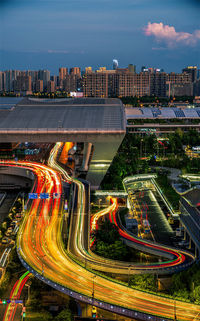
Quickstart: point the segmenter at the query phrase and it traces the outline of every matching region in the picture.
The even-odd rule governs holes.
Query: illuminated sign
[[[54,199],[65,198],[65,194],[63,193],[29,193],[28,196],[29,199],[41,199],[41,200],[53,198]]]

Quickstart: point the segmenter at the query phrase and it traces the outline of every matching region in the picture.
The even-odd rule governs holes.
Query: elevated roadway
[[[76,203],[78,204],[75,212],[71,217],[70,232],[68,246],[68,251],[74,258],[82,261],[86,266],[96,270],[119,274],[126,274],[124,275],[139,273],[146,273],[163,274],[168,274],[183,270],[191,264],[192,264],[195,258],[192,254],[169,248],[169,247],[146,241],[130,235],[117,225],[116,218],[114,221],[119,229],[121,236],[134,247],[141,251],[145,251],[149,253],[153,253],[159,256],[165,257],[169,260],[166,262],[157,262],[150,264],[137,264],[132,263],[130,268],[130,262],[115,261],[103,258],[90,251],[89,240],[89,229],[88,188],[87,183],[83,184],[79,181],[70,177],[56,161],[59,150],[62,145],[58,143],[56,147],[55,145],[54,151],[51,155],[49,161],[49,165],[60,172],[65,180],[71,181],[75,183],[78,190]],[[112,212],[115,216],[117,208],[117,202],[115,198],[113,201],[113,205],[94,216],[94,220],[95,220],[101,216]],[[76,240],[74,237],[73,233],[78,227],[79,230],[80,239]],[[81,203],[82,207],[79,207]],[[94,221],[91,224],[94,225]]]
[[[85,269],[74,260],[71,259],[64,249],[61,236],[62,222],[62,209],[63,205],[60,199],[53,199],[45,200],[37,199],[30,202],[18,235],[17,243],[18,253],[25,267],[37,277],[53,287],[78,299],[108,310],[117,313],[141,320],[155,320],[159,321],[174,318],[174,300],[161,297],[129,288],[119,283],[110,280]],[[36,181],[32,191],[38,193],[44,192],[53,193],[62,193],[62,188],[61,179],[58,173],[42,164],[23,162],[7,162],[7,166],[17,166],[26,168],[32,170],[36,176]],[[183,320],[192,321],[196,316],[199,321],[200,306],[189,304],[184,302],[176,301],[176,314],[178,320]],[[74,237],[78,248],[81,243],[81,235],[78,224],[74,233]],[[80,210],[83,202],[79,202]]]

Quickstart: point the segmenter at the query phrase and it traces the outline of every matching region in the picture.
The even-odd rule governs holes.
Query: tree
[[[155,275],[149,274],[145,274],[143,275],[135,275],[131,277],[130,281],[130,285],[135,286],[141,289],[145,290],[156,291],[156,280],[154,276]]]
[[[200,304],[200,286],[196,286],[198,287],[195,287],[193,292],[192,294],[193,300],[194,298],[195,303]]]
[[[57,321],[71,321],[73,320],[71,311],[68,307],[66,308],[59,313],[55,318],[54,320]]]

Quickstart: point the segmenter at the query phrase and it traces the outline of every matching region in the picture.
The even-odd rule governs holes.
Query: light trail
[[[26,213],[18,234],[17,243],[18,253],[23,261],[33,270],[35,275],[49,284],[62,291],[66,289],[80,293],[79,300],[86,300],[85,295],[95,305],[115,311],[119,308],[120,313],[128,315],[133,311],[140,311],[152,315],[160,316],[161,318],[156,317],[158,321],[168,318],[173,320],[174,314],[174,300],[165,298],[129,288],[117,282],[109,280],[99,275],[94,279],[95,274],[90,271],[85,269],[69,257],[64,248],[61,235],[62,221],[62,209],[63,205],[60,199],[55,199],[45,200],[37,199],[30,202],[28,211]],[[36,183],[32,192],[62,193],[62,188],[61,179],[59,174],[53,170],[42,164],[23,162],[2,162],[0,164],[6,166],[22,167],[30,170],[34,172],[36,177]],[[75,228],[72,232],[73,242],[76,246],[78,253],[82,252],[84,226],[82,223],[84,215],[82,211],[84,207],[84,189],[79,181],[80,194],[77,203],[77,212],[75,216]],[[176,301],[176,312],[178,320],[192,321],[196,315],[200,312],[200,306],[183,302]],[[60,145],[57,144],[50,157],[54,158]],[[92,301],[93,295],[93,288],[95,288],[94,298],[94,302]]]
[[[28,270],[27,272],[26,272],[22,275],[18,281],[17,280],[13,287],[10,295],[10,299],[11,303],[8,304],[6,308],[6,310],[4,314],[3,321],[13,321],[15,317],[16,311],[19,304],[16,304],[15,301],[20,299],[20,296],[24,286],[29,278],[30,278],[31,274]]]
[[[165,253],[169,254],[175,258],[166,262],[159,262],[148,264],[137,264],[131,263],[131,269],[133,273],[137,270],[145,271],[147,273],[151,272],[158,273],[159,269],[165,270],[167,268],[181,265],[185,262],[186,256],[191,260],[195,260],[193,254],[189,254],[188,252],[171,249],[169,247],[156,245],[152,243],[129,234],[123,226],[119,225],[117,218],[117,210],[118,206],[116,198],[111,198],[112,205],[105,209],[93,215],[91,219],[91,232],[97,230],[97,223],[100,218],[105,215],[109,214],[109,218],[110,222],[114,224],[118,229],[120,235],[125,239],[131,242],[137,246],[137,244],[143,247],[143,251],[149,252],[147,248],[157,250],[160,256],[164,256],[164,252]],[[130,262],[126,263],[127,274],[130,273]],[[114,266],[116,268],[120,268],[120,266],[117,267],[117,261],[115,261]],[[112,260],[109,261],[110,265],[114,264]],[[163,273],[173,273],[169,270]],[[98,256],[94,256],[97,260]]]

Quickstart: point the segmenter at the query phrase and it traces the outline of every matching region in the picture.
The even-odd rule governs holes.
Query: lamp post
[[[130,275],[131,269],[131,265],[129,265],[128,268],[128,286],[130,286]]]
[[[96,275],[94,275],[93,278],[93,285],[92,298],[92,303],[94,303],[94,280],[96,277]]]
[[[103,199],[99,199],[99,207],[100,209],[100,204],[102,200]]]
[[[29,284],[25,284],[26,287],[28,287],[28,302],[30,299],[30,285]]]

